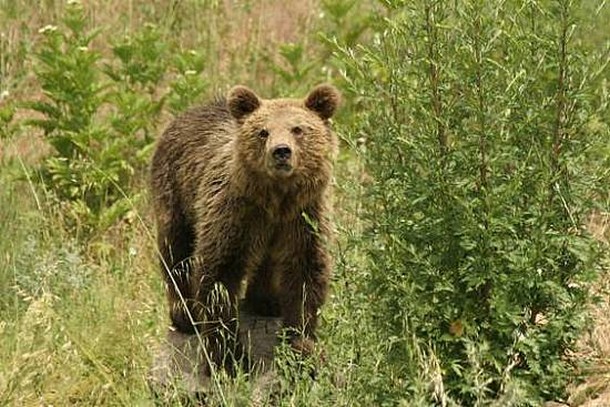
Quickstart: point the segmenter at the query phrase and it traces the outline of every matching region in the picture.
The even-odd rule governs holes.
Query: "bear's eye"
[[[269,135],[269,134],[268,130],[264,129],[262,129],[258,132],[258,136],[261,138],[266,139]]]
[[[291,129],[292,134],[296,135],[294,136],[299,136],[303,134],[303,130],[300,126],[296,126]]]

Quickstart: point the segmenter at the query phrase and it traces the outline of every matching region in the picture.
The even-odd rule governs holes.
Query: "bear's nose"
[[[285,144],[281,144],[273,148],[272,154],[275,160],[278,161],[283,162],[289,160],[291,157],[291,150],[289,146]]]

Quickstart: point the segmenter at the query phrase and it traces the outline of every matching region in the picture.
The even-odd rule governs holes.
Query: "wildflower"
[[[53,25],[47,25],[43,27],[37,31],[41,34],[51,33],[57,31],[57,26]]]

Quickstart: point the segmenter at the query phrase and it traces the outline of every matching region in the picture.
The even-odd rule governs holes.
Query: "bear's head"
[[[238,163],[246,168],[247,172],[254,175],[258,181],[265,180],[278,184],[291,184],[304,185],[316,181],[325,183],[329,181],[331,176],[333,158],[337,148],[337,140],[330,127],[330,121],[340,102],[340,94],[337,89],[330,85],[324,84],[316,87],[303,99],[261,99],[251,90],[243,86],[234,87],[228,94],[227,103],[231,114],[235,119],[239,129],[236,141],[237,157]]]

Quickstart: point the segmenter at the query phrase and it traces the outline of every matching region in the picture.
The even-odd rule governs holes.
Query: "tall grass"
[[[146,160],[147,148],[168,118],[196,102],[241,82],[257,88],[267,96],[297,92],[326,78],[318,64],[303,70],[297,65],[318,52],[314,33],[321,9],[317,2],[266,2],[258,6],[246,3],[214,2],[153,3],[145,2],[84,3],[3,1],[1,18],[3,30],[1,67],[3,96],[0,107],[12,113],[3,117],[1,216],[3,233],[0,267],[1,300],[0,405],[65,404],[98,405],[149,405],[154,399],[146,383],[154,346],[166,333],[165,304],[146,199],[140,192],[145,184],[145,166],[134,165],[133,158]],[[120,214],[103,225],[82,211],[83,203],[91,210],[107,210],[109,189],[91,196],[88,188],[101,186],[102,181],[126,202]],[[242,405],[254,390],[251,383],[242,378],[225,384],[226,388],[209,396],[211,402]],[[112,174],[113,163],[133,165],[130,179],[112,178],[83,183],[86,174]],[[302,380],[286,401],[309,397],[310,384]],[[88,223],[95,233],[84,239],[77,222]],[[84,86],[97,87],[92,94],[82,93]],[[80,111],[90,102],[86,117]],[[136,146],[140,151],[118,148]],[[65,171],[57,171],[59,165],[67,165]]]
[[[0,197],[3,209],[0,225],[7,238],[3,239],[0,263],[0,287],[4,294],[0,303],[1,327],[0,344],[0,405],[57,405],[76,404],[99,405],[135,405],[149,399],[145,379],[150,357],[149,349],[164,326],[161,288],[152,270],[153,257],[141,227],[122,230],[121,243],[130,248],[103,255],[98,247],[84,247],[66,232],[61,216],[56,213],[56,209],[42,198],[38,206],[32,189],[11,179],[10,166],[4,166],[1,178],[3,187]],[[15,173],[23,170],[15,167]]]

